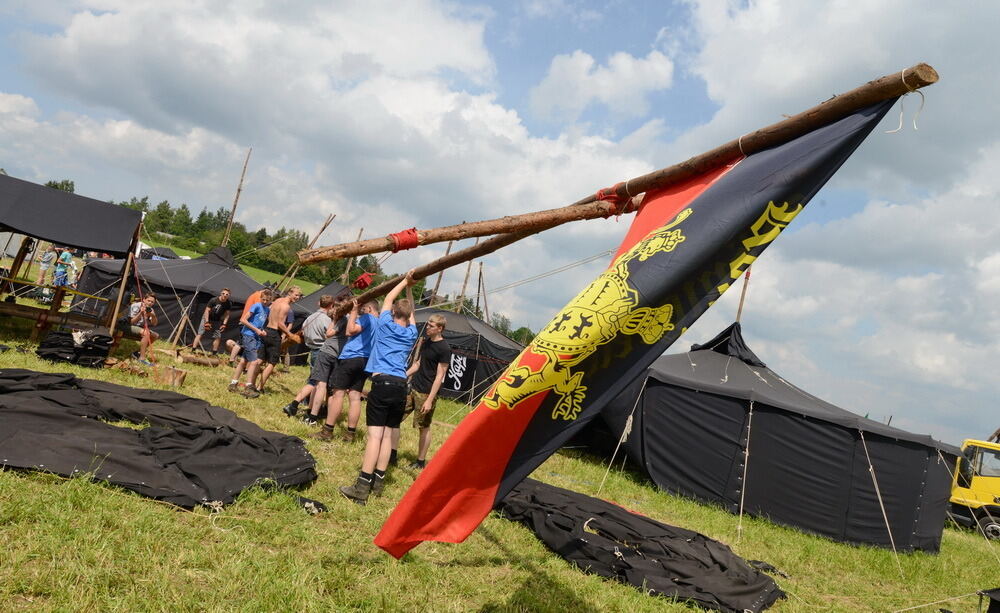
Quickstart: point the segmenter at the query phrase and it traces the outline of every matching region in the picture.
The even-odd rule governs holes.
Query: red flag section
[[[648,198],[611,266],[562,309],[508,368],[443,445],[398,504],[374,542],[397,558],[425,540],[460,542],[467,538],[500,499],[576,433],[628,384],[638,376],[716,300],[774,240],[860,144],[895,101],[890,99],[782,145],[747,157],[731,168],[721,168]]]

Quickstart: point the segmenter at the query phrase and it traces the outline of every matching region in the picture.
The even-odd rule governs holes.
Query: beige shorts
[[[411,388],[408,392],[404,411],[404,415],[413,411],[413,428],[428,428],[432,425],[434,411],[436,403],[436,397],[432,405],[431,410],[426,413],[422,413],[420,409],[427,398],[428,394],[419,392]]]

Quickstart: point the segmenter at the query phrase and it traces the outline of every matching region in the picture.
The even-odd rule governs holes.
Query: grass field
[[[300,494],[326,503],[330,512],[308,517],[296,503],[294,493],[254,489],[219,513],[183,511],[86,478],[67,479],[36,472],[0,471],[0,611],[227,611],[627,611],[685,611],[687,605],[645,596],[635,589],[580,572],[549,551],[525,528],[493,515],[463,544],[423,544],[398,562],[374,547],[371,539],[415,475],[402,467],[390,472],[386,495],[361,508],[341,497],[336,487],[352,482],[360,461],[362,444],[322,443],[307,438],[313,429],[279,411],[305,378],[304,366],[278,376],[269,393],[253,401],[227,392],[228,370],[187,365],[191,371],[181,391],[225,407],[269,429],[303,437],[318,462],[319,480]],[[700,532],[730,544],[744,558],[765,560],[790,575],[776,580],[790,596],[771,611],[892,611],[1000,585],[1000,553],[974,532],[946,527],[940,555],[901,554],[898,567],[891,551],[840,544],[756,519],[744,518],[743,537],[737,541],[737,517],[721,510],[660,492],[633,473],[612,470],[601,496],[660,520]],[[534,478],[594,496],[606,470],[602,462],[564,451],[547,460],[534,474]],[[0,352],[0,367],[66,372],[138,387],[158,387],[149,379],[110,370],[93,370],[47,363],[30,353]],[[0,343],[21,344],[27,324],[0,321]],[[401,467],[412,460],[417,437],[407,424],[403,437]],[[467,409],[446,401],[438,409],[438,418],[457,423]],[[969,596],[940,605],[955,611],[976,611],[977,596]],[[438,447],[451,428],[444,424],[434,428],[434,448]]]

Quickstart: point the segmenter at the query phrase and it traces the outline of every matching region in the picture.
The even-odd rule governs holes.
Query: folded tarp
[[[202,504],[231,503],[241,491],[262,481],[280,486],[299,486],[316,480],[315,461],[299,438],[265,430],[229,410],[171,391],[140,389],[80,378],[70,374],[44,373],[21,369],[0,369],[0,467],[45,471],[65,476],[92,474],[95,479],[112,483],[146,496],[187,508]],[[119,421],[150,425],[139,430],[114,424]]]
[[[526,479],[509,493],[496,508],[503,516],[528,526],[553,551],[585,571],[633,585],[647,593],[692,602],[706,608],[735,613],[763,611],[785,595],[770,577],[753,568],[724,544],[692,531],[668,525],[629,511],[611,503],[533,480]]]

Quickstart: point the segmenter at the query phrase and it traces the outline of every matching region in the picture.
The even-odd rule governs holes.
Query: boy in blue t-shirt
[[[417,337],[417,332],[411,286],[415,283],[411,269],[400,283],[387,294],[375,326],[371,352],[365,370],[372,374],[372,386],[368,395],[366,411],[367,439],[361,470],[355,485],[340,487],[341,493],[358,504],[365,504],[370,494],[381,495],[392,446],[392,431],[399,428],[403,415],[407,390],[406,369],[409,353]],[[408,292],[406,299],[395,300],[404,289]]]
[[[228,389],[232,392],[238,392],[239,380],[245,368],[247,376],[245,390],[242,394],[249,398],[256,398],[261,394],[254,386],[254,382],[261,359],[258,355],[262,345],[261,338],[267,333],[265,329],[274,295],[271,290],[265,289],[260,293],[260,302],[254,304],[243,315],[240,320],[241,326],[241,344],[243,351],[240,360],[235,369]]]
[[[371,301],[360,307],[355,299],[346,324],[346,334],[350,337],[342,348],[334,371],[330,374],[328,387],[331,392],[327,403],[328,413],[324,427],[313,436],[319,440],[330,441],[333,437],[334,427],[342,412],[344,393],[348,393],[349,405],[346,430],[342,438],[345,442],[354,442],[361,411],[361,394],[365,383],[368,378],[367,363],[371,353],[379,306],[375,301]]]

